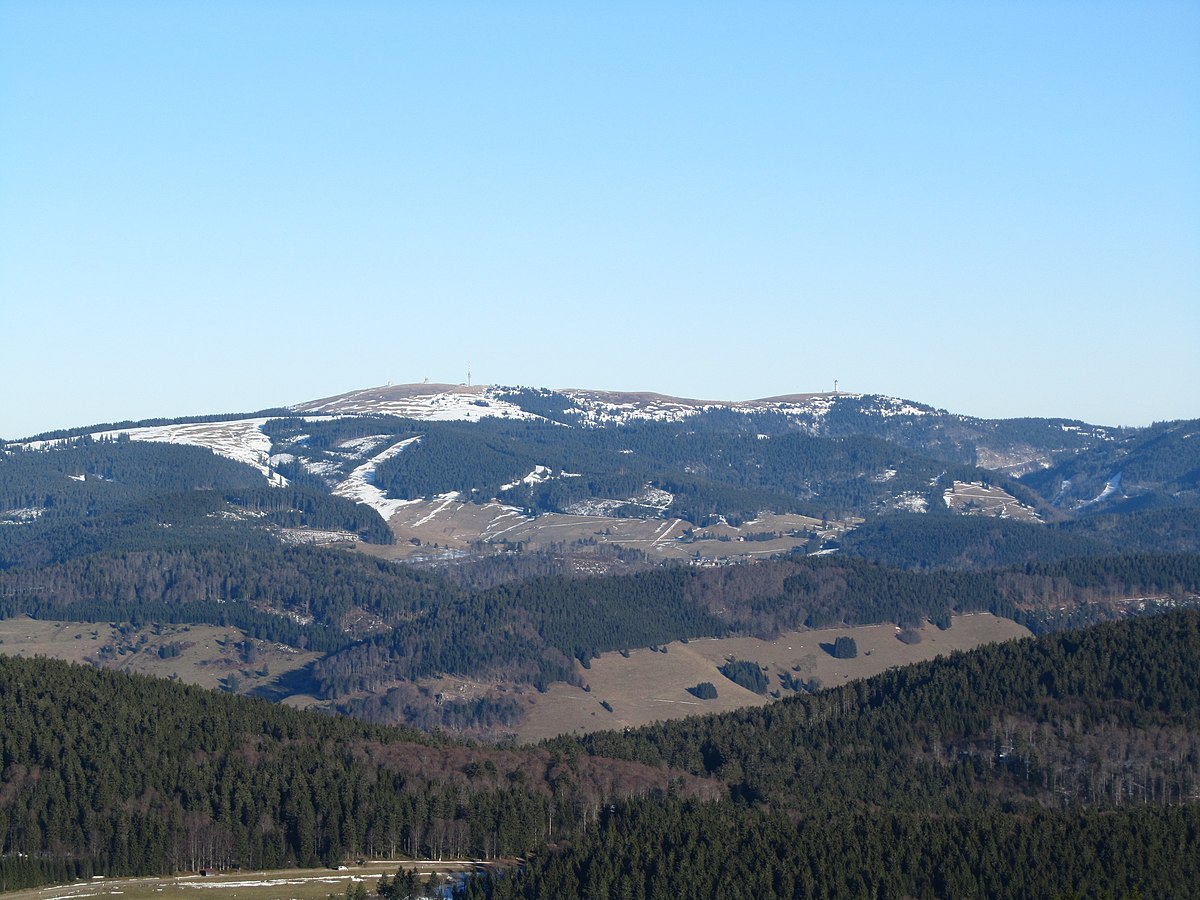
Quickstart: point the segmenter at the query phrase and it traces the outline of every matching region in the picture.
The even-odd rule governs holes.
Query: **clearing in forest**
[[[645,725],[656,721],[724,711],[771,702],[771,695],[760,695],[737,685],[720,673],[719,668],[730,657],[759,663],[769,681],[769,690],[784,696],[794,693],[781,685],[781,675],[817,681],[825,688],[877,674],[891,667],[913,663],[988,643],[1030,636],[1028,629],[1010,620],[982,613],[953,617],[951,628],[943,632],[931,624],[920,629],[920,643],[902,643],[899,629],[892,624],[789,632],[770,642],[748,637],[692,640],[665,645],[666,652],[645,648],[603,654],[580,672],[590,691],[556,682],[542,695],[535,696],[528,712],[517,731],[520,742],[533,742],[553,736]],[[843,634],[855,639],[858,655],[853,659],[834,659],[828,648]],[[700,700],[686,690],[702,682],[712,682],[719,694],[715,700]]]

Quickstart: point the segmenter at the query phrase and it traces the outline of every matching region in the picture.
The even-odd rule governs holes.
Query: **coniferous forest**
[[[951,897],[1192,896],[1200,875],[1200,696],[1193,672],[1200,661],[1200,614],[1180,613],[989,647],[891,672],[860,683],[735,714],[684,720],[627,733],[599,733],[582,742],[589,753],[683,770],[719,781],[728,794],[722,802],[699,803],[681,798],[636,799],[609,807],[590,831],[561,853],[542,854],[514,873],[469,885],[467,897]],[[561,740],[549,746],[565,750],[574,743]]]
[[[128,874],[226,866],[317,865],[365,855],[525,857],[527,861],[497,878],[471,881],[466,897],[737,896],[1187,896],[1200,873],[1200,699],[1194,673],[1200,662],[1200,612],[1178,612],[986,647],[753,710],[517,750],[482,747],[323,716],[166,682],[43,660],[0,659],[0,755],[5,780],[0,811],[0,882],[7,888],[97,874]]]

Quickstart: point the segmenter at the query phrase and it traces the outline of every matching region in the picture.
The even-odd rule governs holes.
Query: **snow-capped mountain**
[[[116,440],[199,447],[256,469],[272,488],[290,488],[291,520],[352,522],[355,503],[374,509],[375,539],[386,532],[407,555],[423,553],[428,545],[458,553],[491,543],[505,546],[603,543],[679,557],[771,554],[803,546],[813,553],[875,517],[898,511],[983,516],[1041,523],[1088,515],[1132,502],[1143,508],[1187,502],[1195,492],[1189,453],[1195,428],[1116,430],[1063,420],[985,420],[887,396],[836,392],[798,394],[744,401],[697,400],[652,393],[439,384],[377,386],[256,414],[82,429],[9,446],[6,454]],[[0,510],[0,524],[24,525],[50,510],[40,489],[19,491]],[[280,501],[254,495],[252,512],[242,491],[225,496],[234,517],[269,512],[283,523]],[[81,483],[114,479],[100,463],[77,464],[59,476]],[[1163,454],[1176,461],[1166,495],[1155,485]]]

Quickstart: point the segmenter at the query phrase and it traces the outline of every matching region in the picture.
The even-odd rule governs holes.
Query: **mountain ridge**
[[[830,550],[861,521],[900,511],[998,517],[1048,525],[1115,510],[1133,512],[1195,504],[1200,494],[1200,445],[1189,422],[1120,431],[1069,419],[977,419],[901,398],[845,392],[795,393],[749,401],[709,401],[642,392],[421,383],[359,389],[264,412],[97,426],[5,445],[0,460],[22,450],[46,450],[83,442],[128,441],[198,446],[251,467],[273,488],[299,488],[369,507],[383,520],[368,530],[393,532],[392,546],[371,550],[391,558],[433,559],[503,547],[606,543],[677,559],[749,558],[781,552]],[[0,524],[29,525],[47,506],[26,491],[0,503]],[[290,534],[296,540],[359,541],[359,535],[327,529]],[[74,480],[105,476],[81,469],[67,473]],[[325,520],[353,518],[326,505]]]

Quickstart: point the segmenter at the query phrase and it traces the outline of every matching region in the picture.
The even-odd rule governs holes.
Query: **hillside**
[[[1135,508],[1195,506],[1183,437],[1166,447],[1154,430],[1112,429],[1063,420],[983,420],[889,397],[841,393],[798,394],[752,401],[702,401],[645,393],[442,385],[388,385],[259,413],[92,426],[9,444],[0,457],[21,466],[0,466],[0,515],[10,542],[61,506],[63,487],[30,470],[40,467],[53,477],[112,479],[95,461],[78,458],[80,445],[101,446],[114,440],[172,448],[201,447],[259,472],[262,486],[288,487],[304,496],[274,509],[290,516],[292,540],[370,542],[383,557],[431,563],[514,548],[583,552],[600,545],[636,550],[654,559],[740,560],[790,550],[832,548],[860,523],[897,511],[999,518],[1037,526],[1072,518],[1082,509],[1062,501],[1064,471],[1109,471],[1114,454],[1178,456],[1177,472],[1150,461],[1124,476],[1140,498]],[[319,498],[336,498],[346,511],[313,516]],[[1092,534],[1090,549],[1112,549],[1101,534]],[[1076,475],[1073,491],[1092,489]],[[350,514],[353,503],[374,511]]]
[[[1010,642],[886,673],[865,682],[752,710],[584,739],[588,752],[686,769],[724,782],[731,801],[716,805],[636,800],[614,806],[591,833],[562,854],[542,856],[512,878],[477,885],[466,896],[514,897],[657,896],[961,896],[1191,896],[1200,873],[1200,695],[1192,675],[1200,661],[1200,614],[1188,613],[1108,625],[1033,641]]]
[[[1200,874],[1200,701],[1192,674],[1200,663],[1200,613],[1188,612],[1133,620],[984,648],[884,673],[862,682],[756,709],[521,750],[480,748],[128,675],[51,662],[0,658],[0,749],[5,765],[0,805],[0,879],[9,887],[103,874],[164,872],[206,866],[332,863],[359,855],[527,855],[528,865],[495,881],[473,881],[464,896],[654,896],[677,890],[689,896],[1017,896],[1098,895],[1186,896]]]

